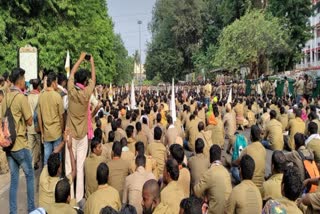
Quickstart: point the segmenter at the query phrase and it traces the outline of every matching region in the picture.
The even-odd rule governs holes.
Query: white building
[[[140,64],[142,65],[135,63],[134,64],[134,79],[138,81],[140,83],[144,82],[142,81],[146,79],[145,68],[144,69],[144,64]]]

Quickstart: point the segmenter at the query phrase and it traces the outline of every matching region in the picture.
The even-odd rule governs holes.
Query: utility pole
[[[141,63],[142,65],[141,58],[141,26],[142,22],[141,20],[137,20],[139,21],[137,22],[139,26],[139,52],[140,50],[139,59],[139,71],[140,69],[139,74],[139,82],[141,85],[142,75],[142,68]]]

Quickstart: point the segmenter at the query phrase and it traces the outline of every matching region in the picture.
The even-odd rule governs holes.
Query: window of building
[[[319,38],[320,36],[320,28],[319,26],[316,30],[317,38]]]
[[[320,50],[317,50],[317,61],[320,61]]]

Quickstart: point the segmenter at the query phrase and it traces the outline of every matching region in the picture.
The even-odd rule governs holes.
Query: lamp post
[[[139,83],[141,84],[142,75],[141,60],[141,26],[142,22],[141,20],[137,20],[139,21],[137,22],[139,26],[139,52],[140,50],[139,59],[139,76],[138,74],[139,78]]]

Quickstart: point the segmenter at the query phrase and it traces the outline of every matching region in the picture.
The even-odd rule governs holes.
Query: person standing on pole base
[[[88,147],[88,139],[87,135],[88,131],[88,117],[89,105],[90,97],[93,92],[95,86],[96,80],[94,61],[93,57],[90,55],[85,53],[81,53],[80,57],[72,69],[71,72],[68,83],[68,112],[67,125],[70,129],[72,138],[72,147],[76,160],[77,174],[76,179],[76,202],[80,202],[84,195],[84,164],[87,153]],[[91,79],[88,80],[88,71],[84,69],[78,69],[80,65],[84,60],[90,61],[91,66]],[[71,166],[69,156],[67,151],[66,153],[66,174],[70,173]]]
[[[6,151],[7,158],[10,170],[10,174],[11,178],[9,200],[10,210],[10,214],[17,214],[17,197],[19,181],[19,171],[20,167],[22,168],[26,178],[27,190],[27,197],[28,213],[33,211],[35,209],[34,196],[34,173],[32,163],[32,158],[30,150],[28,148],[28,141],[26,137],[26,131],[27,125],[31,126],[33,121],[31,109],[26,96],[25,97],[22,91],[25,90],[25,71],[20,68],[14,68],[11,74],[10,79],[14,86],[10,88],[10,91],[4,96],[4,100],[2,102],[2,118],[6,117],[6,111],[9,110],[11,111],[14,121],[16,132],[16,139],[10,151]]]

